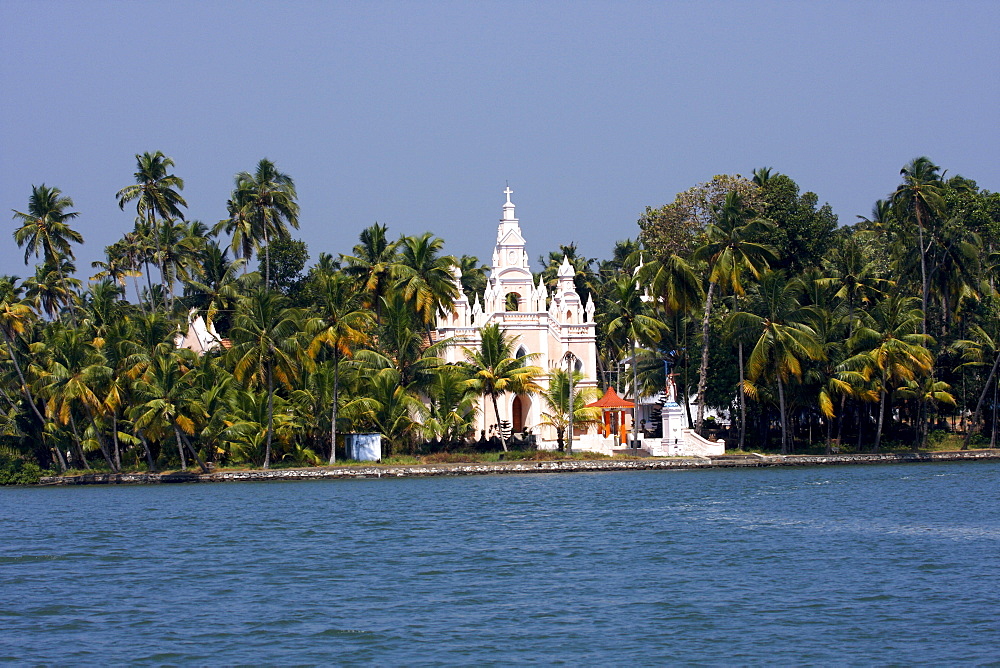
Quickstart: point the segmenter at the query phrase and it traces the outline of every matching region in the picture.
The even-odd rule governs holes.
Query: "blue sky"
[[[394,234],[431,231],[445,239],[447,252],[490,257],[506,181],[510,182],[531,259],[574,240],[589,257],[608,257],[615,240],[637,235],[636,220],[646,205],[662,205],[680,191],[720,173],[751,173],[755,167],[772,166],[831,204],[843,223],[851,223],[896,186],[901,165],[921,154],[991,190],[1000,190],[1000,3],[992,2],[455,2],[31,2],[4,0],[0,10],[0,208],[25,210],[32,183],[57,186],[74,199],[86,245],[77,251],[80,274],[132,225],[134,210],[119,211],[113,194],[132,181],[136,152],[161,150],[174,158],[191,217],[211,224],[223,217],[234,174],[268,157],[296,180],[302,212],[300,233],[312,254],[349,252],[361,229],[379,220]],[[16,224],[10,218],[0,238],[0,273],[28,274],[11,234]]]

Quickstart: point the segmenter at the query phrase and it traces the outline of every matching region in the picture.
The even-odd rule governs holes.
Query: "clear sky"
[[[532,260],[573,240],[587,256],[607,258],[616,239],[637,236],[636,220],[646,205],[663,205],[678,192],[720,173],[750,174],[755,167],[772,166],[831,204],[843,223],[851,223],[896,186],[901,165],[921,154],[993,191],[1000,189],[1000,2],[59,2],[4,0],[0,4],[0,210],[25,209],[32,184],[57,186],[74,199],[86,245],[77,252],[81,275],[90,276],[90,263],[132,226],[135,208],[119,211],[113,194],[132,180],[137,152],[160,150],[174,158],[192,218],[211,224],[223,217],[235,174],[266,156],[295,179],[301,200],[301,232],[312,254],[349,252],[361,229],[379,220],[394,234],[430,231],[446,239],[446,251],[489,260],[508,180]],[[28,274],[11,234],[16,225],[6,213],[7,231],[0,236],[0,273]]]

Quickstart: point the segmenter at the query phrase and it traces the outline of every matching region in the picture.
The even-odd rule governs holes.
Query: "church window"
[[[518,293],[514,292],[509,292],[505,298],[505,311],[510,312],[515,312],[520,310],[520,297]]]

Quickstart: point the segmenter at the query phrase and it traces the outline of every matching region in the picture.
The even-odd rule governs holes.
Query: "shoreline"
[[[657,470],[679,470],[837,465],[890,464],[954,461],[1000,460],[1000,449],[902,453],[815,455],[728,455],[691,458],[527,461],[406,465],[382,465],[286,469],[217,471],[205,474],[184,472],[164,473],[100,473],[71,476],[44,476],[36,486],[197,483],[253,481],[391,478],[513,474]]]

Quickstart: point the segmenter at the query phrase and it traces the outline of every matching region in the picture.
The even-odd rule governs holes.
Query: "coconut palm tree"
[[[263,387],[267,394],[267,428],[263,468],[269,468],[271,460],[271,448],[274,431],[274,396],[276,382],[290,388],[295,374],[299,367],[299,343],[296,335],[299,331],[296,311],[287,307],[287,298],[263,288],[241,300],[230,335],[234,345],[229,352],[235,378],[246,387]]]
[[[383,454],[391,454],[395,448],[406,443],[413,445],[413,438],[419,431],[425,409],[423,404],[403,382],[398,371],[393,368],[384,368],[372,373],[366,374],[361,381],[362,391],[343,407],[343,414],[359,429],[372,429],[382,434],[388,446],[388,452]]]
[[[399,257],[397,252],[398,242],[389,242],[386,235],[387,227],[376,223],[361,232],[358,244],[353,247],[353,255],[349,256],[341,255],[345,273],[361,282],[364,291],[368,294],[367,303],[369,307],[375,309],[377,320],[381,321],[381,312],[383,301],[399,278]]]
[[[483,298],[488,282],[486,274],[490,267],[480,262],[477,256],[463,255],[458,259],[458,263],[461,273],[461,281],[463,291],[471,304]]]
[[[624,274],[612,279],[608,285],[607,307],[603,315],[602,322],[606,330],[609,341],[618,352],[620,361],[624,352],[631,349],[630,357],[632,370],[633,420],[634,438],[638,439],[638,409],[640,388],[638,384],[638,362],[637,349],[639,345],[654,346],[661,338],[666,328],[662,322],[651,314],[651,305],[647,301],[646,291],[636,276]]]
[[[289,233],[286,224],[299,229],[297,195],[293,179],[288,175],[279,171],[271,160],[264,158],[259,161],[255,173],[241,172],[235,176],[235,187],[230,202],[230,218],[235,232],[238,225],[250,223],[250,234],[255,248],[264,248],[265,260],[265,289],[269,289],[270,269],[269,243],[272,238],[288,239]],[[238,234],[245,240],[245,231],[241,229]]]
[[[241,258],[230,261],[226,250],[222,249],[215,241],[208,241],[201,254],[202,261],[192,266],[194,274],[184,281],[184,295],[190,306],[205,311],[206,324],[214,324],[219,318],[225,326],[223,331],[227,331],[237,299],[241,293],[240,270],[247,262]]]
[[[155,357],[137,384],[137,395],[142,403],[137,404],[131,411],[135,426],[148,434],[162,439],[172,435],[175,440],[182,469],[186,467],[184,452],[185,448],[197,462],[202,471],[207,473],[208,469],[188,438],[195,433],[195,418],[204,412],[197,405],[197,393],[192,382],[194,375],[191,369],[197,364],[190,351],[173,351]]]
[[[962,366],[984,366],[989,363],[988,359],[993,358],[992,366],[984,384],[967,429],[962,449],[968,449],[973,432],[978,427],[983,407],[989,392],[997,376],[997,372],[1000,367],[1000,340],[978,325],[973,325],[970,329],[971,338],[956,342],[956,347],[962,354],[965,361]],[[996,425],[993,423],[991,431],[993,436],[991,440],[995,440]]]
[[[457,260],[452,256],[444,256],[438,255],[443,247],[444,241],[428,232],[418,236],[405,236],[400,239],[399,246],[398,282],[395,288],[411,306],[427,328],[429,333],[438,315],[450,311],[459,295],[459,290],[455,283],[451,268],[457,267]]]
[[[351,357],[358,346],[368,341],[375,324],[371,312],[363,308],[361,296],[354,281],[340,272],[329,274],[319,274],[318,284],[320,304],[316,322],[318,327],[311,346],[311,353],[315,356],[320,346],[328,350],[332,357],[333,381],[333,393],[330,410],[330,464],[334,463],[335,457],[340,381],[340,363],[342,359]]]
[[[25,290],[25,300],[34,305],[36,312],[47,314],[50,319],[59,321],[59,315],[64,308],[70,308],[71,318],[75,323],[75,312],[73,308],[77,298],[77,291],[81,285],[80,280],[69,276],[75,269],[74,265],[68,260],[45,262],[36,265],[34,275],[25,279],[23,283]]]
[[[53,331],[46,343],[47,363],[41,379],[49,417],[62,425],[71,425],[82,457],[85,461],[83,441],[80,435],[76,418],[82,410],[91,428],[91,432],[102,454],[112,471],[118,472],[118,468],[106,445],[102,431],[105,406],[99,395],[100,390],[111,378],[113,371],[107,364],[99,342],[87,340],[82,330],[74,328],[68,329],[58,328]]]
[[[913,297],[906,297],[897,291],[885,297],[864,315],[863,324],[857,328],[848,343],[848,347],[856,353],[842,364],[845,369],[862,372],[878,386],[880,408],[876,437],[872,451],[877,452],[880,446],[885,416],[888,411],[888,400],[897,387],[931,373],[933,366],[933,356],[926,346],[932,340],[929,336],[917,333],[917,329],[923,322],[923,313],[918,306],[919,300]]]
[[[509,336],[497,324],[493,323],[480,328],[480,345],[476,348],[463,348],[464,354],[472,372],[472,386],[479,396],[490,397],[498,426],[501,421],[497,398],[506,393],[517,394],[533,394],[541,390],[538,380],[542,373],[540,368],[528,363],[538,355],[534,353],[515,357],[514,347],[518,338]],[[508,450],[505,434],[500,430],[501,445],[504,451]]]
[[[558,450],[565,450],[564,437],[569,429],[585,428],[602,423],[602,410],[598,408],[587,408],[586,405],[596,400],[600,394],[595,387],[573,388],[572,416],[570,410],[570,377],[566,370],[556,369],[549,373],[548,388],[541,395],[544,405],[540,425],[553,427],[556,431]],[[583,372],[573,371],[573,386],[584,380]]]
[[[467,368],[454,364],[444,364],[434,369],[431,382],[426,387],[428,406],[424,424],[426,437],[438,439],[440,443],[447,445],[457,443],[474,433],[479,410],[476,392]]]
[[[708,268],[708,288],[706,293],[702,323],[702,353],[699,371],[698,391],[699,401],[695,429],[701,432],[704,420],[705,394],[707,387],[710,342],[709,329],[714,297],[717,289],[729,290],[738,295],[744,295],[742,276],[746,270],[757,279],[770,263],[777,260],[776,253],[769,247],[752,240],[767,228],[768,223],[755,217],[755,213],[744,205],[743,198],[735,191],[729,191],[721,205],[713,206],[713,221],[706,229],[707,241],[693,252],[694,260],[707,262]]]
[[[25,247],[24,261],[27,266],[31,255],[42,257],[46,266],[54,267],[64,288],[66,280],[63,262],[75,260],[71,243],[83,244],[83,236],[69,226],[69,221],[79,216],[79,212],[66,211],[74,205],[72,199],[63,195],[60,189],[43,185],[33,186],[27,213],[14,210],[14,219],[23,223],[14,233],[14,238],[19,247]]]
[[[918,227],[918,236],[921,276],[921,284],[922,334],[927,335],[927,316],[930,285],[927,263],[927,253],[929,249],[925,243],[927,227],[931,220],[941,212],[944,206],[942,174],[938,172],[941,168],[924,155],[913,160],[899,171],[904,180],[892,195],[893,205],[899,209],[904,216],[912,217]]]
[[[157,217],[161,219],[184,219],[183,207],[188,207],[180,192],[185,186],[181,178],[169,173],[170,168],[174,166],[174,161],[158,150],[154,153],[136,154],[137,170],[134,174],[135,183],[119,190],[116,195],[120,207],[123,211],[126,204],[135,200],[137,216],[143,220],[155,245],[154,257],[157,261],[161,276],[161,286],[166,280],[166,273],[159,247],[160,232]],[[164,307],[169,306],[164,295]]]
[[[783,271],[769,271],[761,275],[757,303],[760,312],[737,312],[732,315],[732,327],[737,330],[752,329],[760,333],[747,361],[747,374],[750,381],[755,381],[764,376],[774,379],[778,390],[781,436],[781,452],[786,455],[789,451],[790,441],[787,417],[786,387],[792,379],[801,380],[804,361],[822,359],[823,351],[812,328],[807,324],[810,313],[798,302],[804,287],[798,279],[789,280]]]
[[[33,314],[31,310],[26,304],[13,300],[15,294],[13,290],[0,302],[0,334],[3,338],[9,358],[16,372],[20,392],[23,394],[25,402],[31,409],[38,421],[39,430],[43,430],[47,422],[39,408],[21,361],[23,347],[27,356],[27,346],[23,340],[23,336],[33,324]],[[59,447],[54,447],[62,472],[67,469],[66,461]]]

